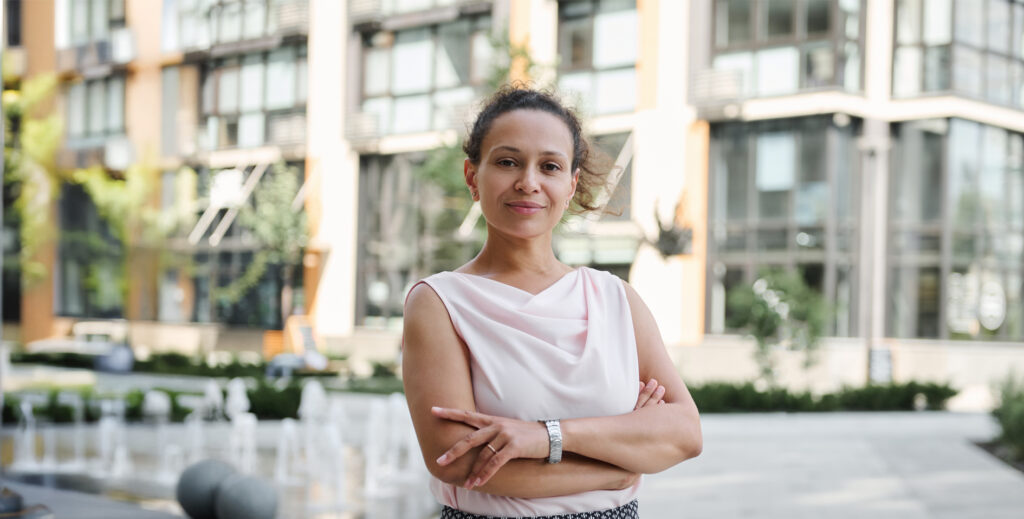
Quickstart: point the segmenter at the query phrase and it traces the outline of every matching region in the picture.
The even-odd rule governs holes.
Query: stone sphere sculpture
[[[216,496],[216,514],[219,519],[232,519],[236,518],[257,519],[275,519],[277,515],[278,501],[277,491],[273,486],[261,479],[249,476],[233,475],[222,482]]]
[[[216,510],[216,502],[219,486],[229,477],[235,474],[235,469],[226,463],[217,460],[207,459],[195,463],[187,468],[181,475],[176,488],[176,496],[179,503],[191,519],[217,519]],[[219,516],[223,518],[236,516]]]

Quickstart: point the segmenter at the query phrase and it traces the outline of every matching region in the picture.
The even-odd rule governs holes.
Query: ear
[[[573,174],[571,182],[572,192],[570,196],[570,199],[574,197],[576,192],[576,189],[580,173],[580,169],[578,167]]]
[[[468,158],[464,160],[464,174],[465,182],[468,187],[472,189],[477,189],[476,175],[476,171],[475,167]]]

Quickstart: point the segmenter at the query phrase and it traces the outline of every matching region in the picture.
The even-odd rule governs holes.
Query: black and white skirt
[[[630,502],[618,507],[599,511],[554,515],[537,517],[531,519],[639,519],[638,510],[638,501],[635,499]],[[461,511],[444,505],[439,519],[527,519],[521,518],[502,516],[485,516]]]

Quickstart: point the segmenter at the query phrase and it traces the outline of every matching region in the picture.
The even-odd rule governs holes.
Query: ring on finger
[[[497,450],[491,445],[489,443],[484,445],[489,449],[495,454],[497,454]]]

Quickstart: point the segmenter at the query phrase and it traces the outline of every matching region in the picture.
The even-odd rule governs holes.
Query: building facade
[[[27,339],[57,335],[73,319],[127,317],[158,334],[200,329],[205,342],[260,340],[256,332],[285,325],[276,295],[286,277],[273,268],[236,303],[218,302],[215,291],[242,273],[259,248],[232,216],[273,163],[293,165],[304,187],[295,202],[308,216],[310,240],[294,287],[304,313],[326,348],[379,359],[396,355],[404,294],[417,279],[469,259],[481,242],[479,222],[459,185],[457,145],[477,102],[504,76],[554,86],[584,114],[594,143],[620,165],[621,179],[611,198],[612,213],[597,220],[571,220],[558,232],[555,251],[564,262],[609,270],[629,280],[647,300],[684,374],[691,380],[747,377],[750,343],[729,328],[729,289],[753,282],[766,268],[792,269],[823,295],[831,309],[823,362],[804,384],[817,388],[863,382],[873,369],[879,379],[939,378],[978,392],[1011,364],[1024,366],[1024,151],[1024,3],[1019,0],[358,0],[163,0],[160,10],[143,0],[40,0],[21,7],[29,74],[52,70],[61,76],[60,109],[68,123],[61,159],[68,168],[100,163],[115,173],[144,159],[161,170],[159,204],[164,210],[190,213],[196,223],[167,240],[166,249],[190,259],[186,266],[164,261],[134,269],[128,302],[102,292],[101,269],[72,242],[58,241],[50,252],[54,279],[22,296],[22,335]],[[68,187],[56,210],[63,232],[102,231],[83,195]],[[673,227],[690,232],[685,247],[663,254],[657,246],[660,230]]]

